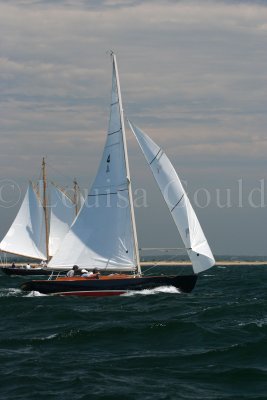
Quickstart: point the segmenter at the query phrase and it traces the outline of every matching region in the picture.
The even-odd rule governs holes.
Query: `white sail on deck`
[[[48,267],[58,269],[75,265],[86,268],[95,268],[111,270],[135,270],[137,262],[137,257],[135,249],[134,231],[130,204],[129,188],[130,180],[126,158],[125,136],[117,68],[115,55],[112,55],[113,59],[112,93],[111,98],[109,126],[103,154],[95,180],[90,190],[89,195],[70,230],[62,242],[59,250],[51,260]]]
[[[45,228],[44,211],[42,206],[34,190],[31,182],[30,182],[22,204],[14,221],[7,233],[0,244],[0,249],[1,251],[37,259],[42,260],[46,260]]]
[[[34,190],[33,184],[30,182],[23,201],[15,219],[7,233],[0,244],[0,251],[23,256],[40,260],[47,260],[47,247],[44,208],[40,199],[43,199],[42,184]],[[71,199],[60,189],[53,184],[49,184],[49,200],[47,204],[49,231],[49,239],[48,248],[49,257],[53,256],[59,248],[61,242],[66,235],[75,218],[75,205]]]
[[[70,227],[74,220],[75,216],[75,205],[71,199],[61,190],[53,184],[50,184],[49,192],[50,194],[49,209],[50,207],[50,216],[49,239],[49,257],[54,256],[58,249],[63,239],[69,231]]]
[[[192,264],[195,274],[212,267],[215,263],[215,261],[205,236],[187,195],[175,170],[167,156],[158,145],[154,142],[142,131],[129,121],[129,124],[139,144],[150,167],[157,183],[166,202],[178,229]]]

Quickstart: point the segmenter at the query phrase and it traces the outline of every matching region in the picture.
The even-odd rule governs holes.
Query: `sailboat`
[[[74,182],[74,199],[71,198],[64,190],[54,183],[46,181],[46,165],[45,158],[43,158],[42,165],[42,179],[37,186],[29,182],[25,196],[16,217],[7,233],[0,243],[0,251],[41,261],[41,265],[37,267],[27,269],[19,267],[2,267],[1,270],[8,275],[47,275],[52,272],[41,266],[46,262],[54,256],[58,249],[62,240],[69,230],[72,223],[78,212],[77,206],[78,202],[78,185],[76,179]]]
[[[173,217],[181,236],[193,267],[194,273],[190,275],[164,276],[146,276],[142,274],[140,264],[128,157],[119,79],[116,57],[112,52],[112,85],[109,123],[106,141],[102,157],[97,174],[88,196],[88,204],[84,205],[68,233],[63,240],[58,251],[48,264],[48,268],[62,270],[73,267],[90,270],[97,269],[98,273],[85,277],[78,276],[68,277],[58,277],[47,280],[34,280],[23,283],[20,287],[26,291],[37,291],[46,294],[86,296],[106,296],[119,295],[129,291],[139,291],[145,289],[152,289],[159,286],[173,286],[184,292],[191,292],[195,286],[199,272],[203,271],[213,266],[215,261],[200,225],[182,185],[170,161],[161,149],[145,134],[131,123],[129,123],[146,158]],[[164,192],[165,185],[169,185],[168,199]]]

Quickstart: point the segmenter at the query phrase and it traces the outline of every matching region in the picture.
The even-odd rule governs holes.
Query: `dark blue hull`
[[[32,276],[30,275],[36,276],[40,276],[51,275],[51,270],[48,270],[44,268],[34,268],[28,269],[21,267],[14,268],[10,267],[1,267],[1,269],[0,270],[7,275],[12,276]]]
[[[53,280],[34,280],[25,282],[21,285],[21,289],[25,291],[37,291],[44,294],[69,294],[80,295],[92,292],[97,293],[94,295],[101,295],[100,292],[111,292],[115,294],[121,294],[130,291],[138,291],[146,289],[152,289],[161,286],[173,286],[183,292],[188,293],[192,291],[197,281],[197,275],[182,275],[180,276],[162,276],[140,277],[119,278],[107,279],[76,279],[71,280],[67,279]]]

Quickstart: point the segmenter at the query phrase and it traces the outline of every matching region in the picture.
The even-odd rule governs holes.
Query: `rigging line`
[[[0,251],[0,261],[1,265],[7,265],[7,256],[1,249]]]
[[[63,173],[50,164],[51,163],[46,162],[47,166],[63,177],[68,179],[69,180],[73,180],[73,177],[71,177]]]
[[[149,164],[151,165],[155,160],[161,151],[163,153],[162,149],[161,148],[158,152]]]
[[[34,168],[34,172],[35,170],[37,171],[32,173],[31,177],[26,179],[26,181],[30,181],[28,180],[33,181],[31,182],[38,180],[36,181],[40,181],[42,177],[42,171],[40,167],[39,167],[36,169]],[[35,158],[37,157],[36,155]]]
[[[155,266],[159,266],[157,265],[163,261],[159,261],[154,264],[148,269],[145,271],[147,272],[151,269],[157,267]],[[176,255],[172,257],[167,261],[171,261],[176,258],[177,255]]]
[[[111,102],[111,106],[113,106],[117,104],[119,104],[119,100],[116,101],[112,103]]]
[[[188,249],[184,247],[180,248],[174,247],[176,248],[139,248],[140,251],[149,251],[151,250],[164,251],[168,252],[170,250],[183,250]]]
[[[67,193],[66,189],[68,189],[68,187],[66,187],[66,188],[60,185],[55,183],[56,182],[51,181],[51,184],[59,191],[64,195],[74,204],[74,200],[72,199],[71,195]],[[72,187],[71,189],[73,189]]]
[[[184,196],[184,192],[180,199],[170,211],[171,212],[176,208],[183,198]]]

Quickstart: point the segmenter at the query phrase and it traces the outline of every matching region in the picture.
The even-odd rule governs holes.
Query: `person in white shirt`
[[[72,269],[68,271],[67,276],[68,277],[72,277],[76,275],[77,275],[77,273],[79,269],[80,268],[76,265],[74,265]]]
[[[40,265],[42,268],[46,268],[47,266],[47,265],[46,261],[42,260],[40,264]]]
[[[82,269],[81,273],[83,274],[80,276],[85,277],[90,277],[88,276],[93,275],[93,272],[89,271],[85,270],[87,269]]]

